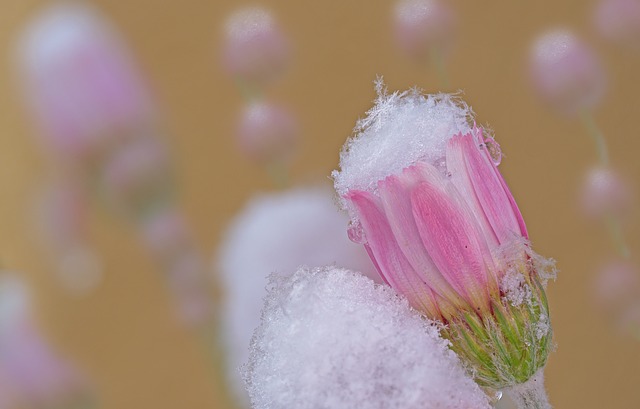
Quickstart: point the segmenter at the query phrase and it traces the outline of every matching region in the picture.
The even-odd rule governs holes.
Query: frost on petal
[[[465,372],[457,357],[448,347],[448,342],[439,336],[438,328],[409,307],[406,300],[397,296],[389,287],[376,285],[369,279],[348,270],[330,267],[310,270],[303,267],[290,277],[273,276],[263,312],[262,321],[252,340],[250,361],[243,370],[254,409],[313,409],[337,409],[353,408],[366,409],[461,409],[490,407],[484,394]]]
[[[354,135],[345,145],[340,156],[340,170],[332,172],[336,190],[341,198],[350,190],[363,190],[375,192],[377,188],[377,182],[391,175],[400,174],[402,170],[420,161],[424,161],[444,170],[445,153],[448,140],[456,134],[472,132],[473,116],[471,109],[453,95],[447,94],[424,95],[416,89],[388,94],[380,79],[377,84],[378,95],[374,107],[369,110],[366,117],[359,120],[354,131]]]
[[[364,248],[350,241],[345,231],[349,219],[337,209],[330,189],[322,187],[295,188],[283,193],[261,195],[252,199],[230,225],[218,253],[217,270],[224,292],[222,304],[222,334],[229,375],[239,398],[247,398],[237,368],[247,359],[251,334],[258,325],[268,276],[272,272],[284,273],[293,271],[303,264],[325,265],[335,263],[366,272],[372,277],[377,277],[377,273]]]

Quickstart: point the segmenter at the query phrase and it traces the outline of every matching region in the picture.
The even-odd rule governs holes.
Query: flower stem
[[[605,138],[603,134],[597,126],[593,117],[588,111],[583,111],[581,115],[582,123],[585,128],[595,143],[599,158],[600,164],[606,166],[609,164],[609,155],[607,146]]]
[[[534,376],[524,383],[512,387],[506,390],[505,391],[516,405],[520,409],[550,409],[552,408],[548,400],[544,385],[543,369],[540,369]]]
[[[436,69],[442,91],[446,91],[449,87],[449,83],[450,84],[443,54],[441,50],[436,47],[431,49],[431,59]]]

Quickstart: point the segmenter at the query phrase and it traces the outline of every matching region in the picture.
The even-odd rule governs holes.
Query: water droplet
[[[359,244],[366,244],[366,240],[365,236],[364,231],[360,222],[356,220],[352,220],[349,225],[347,232],[349,239],[353,242]]]

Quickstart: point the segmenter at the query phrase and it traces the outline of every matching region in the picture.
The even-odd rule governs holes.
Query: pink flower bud
[[[149,120],[152,109],[144,82],[136,68],[122,40],[109,23],[98,11],[84,5],[54,5],[40,14],[27,27],[18,45],[19,65],[23,80],[27,101],[43,132],[45,140],[51,149],[67,158],[83,158],[94,154],[96,150],[108,143],[107,139]]]
[[[191,239],[188,228],[183,216],[174,208],[168,207],[155,212],[152,216],[147,219],[142,227],[142,236],[145,243],[150,250],[159,258],[167,261],[191,247]]]
[[[624,260],[618,260],[605,264],[599,271],[594,280],[594,290],[597,300],[601,305],[609,310],[619,310],[625,305],[629,305],[634,298],[640,299],[640,274],[635,266],[631,262]]]
[[[444,57],[452,48],[456,23],[456,15],[446,1],[438,0],[401,0],[395,5],[394,22],[394,28],[396,41],[401,50],[411,57],[419,61],[423,61],[432,57],[435,51]]]
[[[596,7],[594,13],[594,24],[597,30],[602,37],[609,41],[636,51],[640,51],[640,1],[636,0],[601,0]]]
[[[226,69],[234,76],[244,82],[252,85],[263,86],[282,74],[289,60],[289,43],[270,11],[257,7],[238,10],[227,19],[225,26],[225,36],[223,48],[223,61]]]
[[[631,189],[627,181],[618,174],[615,170],[605,167],[594,167],[587,173],[583,189],[582,198],[582,205],[585,213],[594,218],[600,218],[609,215],[622,216],[630,209],[632,201],[632,194]]]
[[[136,214],[140,211],[144,211],[145,207],[159,200],[164,200],[171,185],[168,154],[162,143],[152,136],[142,136],[125,142],[110,156],[106,158],[106,162],[101,170],[102,185],[106,199],[120,209],[128,213]]]
[[[81,397],[87,387],[69,363],[59,357],[45,341],[35,326],[30,307],[30,298],[26,288],[18,278],[5,274],[0,279],[0,374],[7,376],[9,383],[7,387],[15,399],[21,403],[20,407],[55,407]]]
[[[292,154],[295,148],[298,137],[298,127],[294,116],[289,110],[279,105],[260,101],[253,102],[246,106],[240,120],[237,133],[239,146],[242,152],[251,159],[263,163],[268,163],[287,160]]]
[[[592,108],[599,102],[604,92],[606,83],[604,71],[599,60],[591,49],[570,31],[561,29],[547,32],[538,37],[532,46],[529,59],[529,70],[535,89],[540,96],[555,109],[567,115],[573,115]]]
[[[415,91],[379,96],[376,106],[369,111],[369,116],[358,123],[355,136],[345,144],[341,157],[341,170],[334,172],[335,185],[354,221],[361,226],[362,233],[358,235],[385,281],[398,292],[406,296],[413,307],[428,317],[447,324],[445,333],[452,342],[452,348],[473,367],[480,385],[498,389],[528,382],[543,365],[550,350],[551,332],[543,282],[554,274],[553,262],[542,258],[531,250],[524,221],[516,203],[496,164],[497,143],[473,123],[468,107],[447,95],[423,95]],[[504,344],[518,345],[505,354]]]

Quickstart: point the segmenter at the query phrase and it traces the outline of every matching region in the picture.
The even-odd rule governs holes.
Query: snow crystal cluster
[[[358,121],[352,138],[346,143],[340,156],[340,171],[333,171],[336,190],[341,197],[352,189],[375,191],[377,182],[392,174],[399,174],[401,170],[421,160],[438,165],[443,165],[447,141],[456,134],[470,132],[473,125],[473,114],[470,108],[454,95],[446,94],[424,95],[416,89],[389,94],[379,79],[376,85],[378,96],[374,106],[367,113],[367,117]]]
[[[457,357],[448,347],[448,342],[439,336],[438,328],[410,308],[406,300],[398,296],[388,287],[380,285],[361,275],[344,269],[327,267],[314,269],[301,268],[291,276],[273,276],[263,312],[262,321],[252,340],[250,361],[243,369],[253,409],[349,409],[443,409],[490,408],[485,395],[465,372]]]
[[[217,260],[217,270],[225,293],[221,305],[222,336],[230,379],[240,399],[246,399],[246,394],[238,369],[247,359],[251,335],[260,322],[260,312],[266,292],[267,278],[272,272],[291,273],[301,265],[326,265],[334,263],[366,273],[378,281],[377,273],[363,247],[350,242],[346,233],[348,217],[337,210],[331,189],[322,187],[306,187],[293,189],[282,193],[264,194],[253,199],[231,224],[222,241]]]

